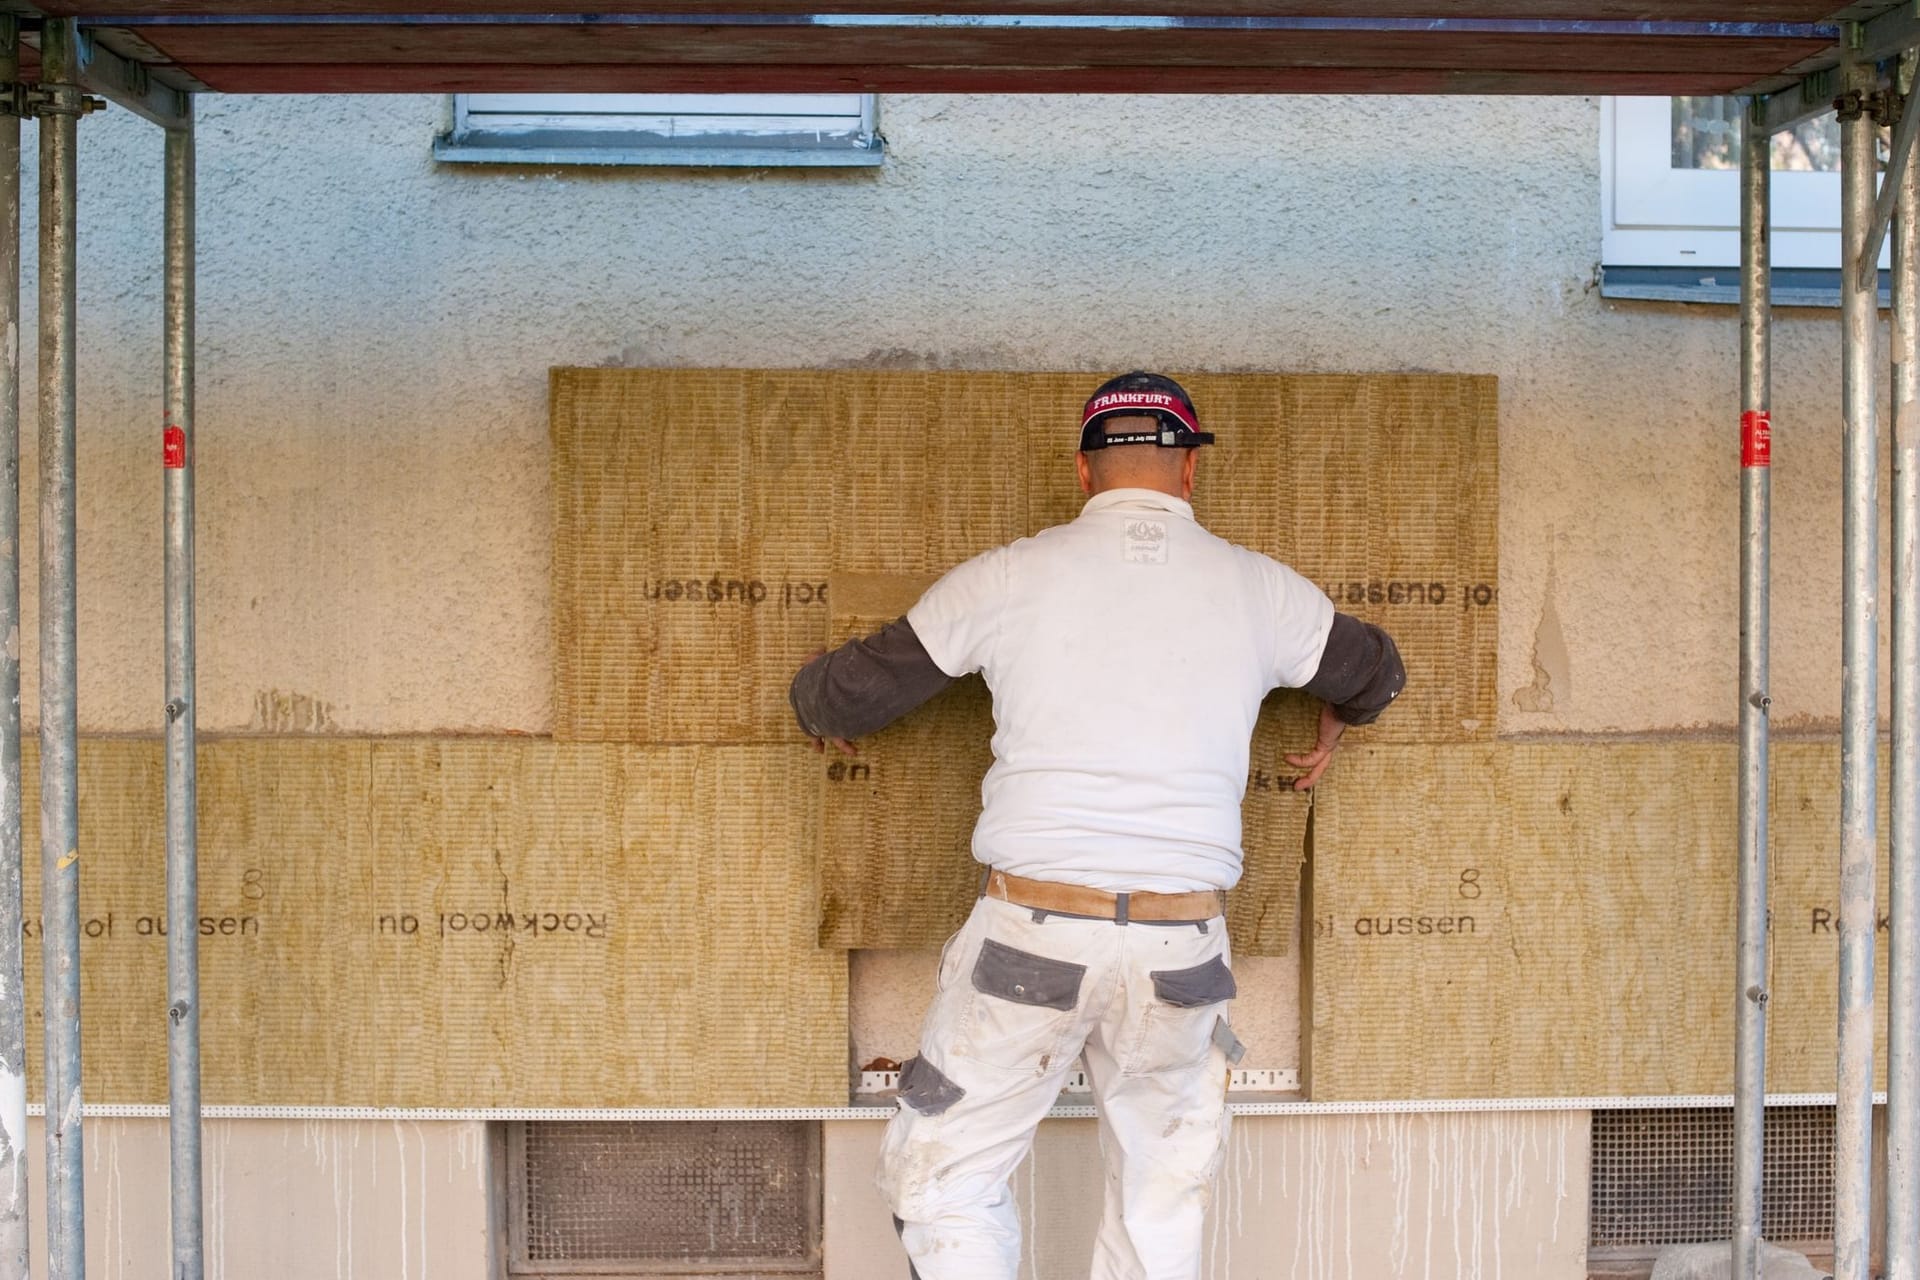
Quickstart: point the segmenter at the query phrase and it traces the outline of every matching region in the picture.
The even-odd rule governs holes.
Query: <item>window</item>
[[[435,140],[435,158],[452,162],[632,165],[765,166],[776,165],[861,166],[881,163],[883,142],[877,131],[875,95],[680,95],[456,94],[453,100],[453,128]]]
[[[1729,301],[1737,299],[1739,252],[1739,150],[1744,106],[1739,99],[1707,97],[1621,97],[1602,100],[1602,257],[1609,285],[1644,279],[1718,290]],[[1837,302],[1840,258],[1839,126],[1830,113],[1772,137],[1772,249],[1776,302]],[[1603,290],[1613,296],[1654,296],[1608,287]],[[1883,162],[1887,143],[1882,131],[1879,152]],[[1619,267],[1651,269],[1622,272]]]
[[[780,1121],[524,1122],[507,1126],[507,1275],[516,1278],[698,1277],[702,1280],[730,1280],[740,1277],[818,1280],[821,1270],[821,1147],[819,1122]]]

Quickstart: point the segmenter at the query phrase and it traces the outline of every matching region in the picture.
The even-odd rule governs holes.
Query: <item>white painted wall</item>
[[[491,1276],[487,1216],[489,1167],[484,1123],[471,1122],[207,1120],[203,1129],[204,1255],[206,1280],[489,1280]],[[87,1274],[92,1280],[167,1280],[171,1273],[169,1142],[165,1120],[92,1117],[84,1119]],[[43,1127],[32,1120],[29,1160],[33,1276],[45,1276],[46,1213]]]
[[[1500,730],[1510,733],[1724,728],[1735,720],[1736,320],[1730,309],[1606,304],[1592,286],[1599,241],[1595,100],[894,97],[883,100],[888,164],[860,173],[530,170],[435,166],[428,147],[445,108],[439,98],[214,99],[201,108],[200,725],[209,732],[546,732],[550,730],[546,369],[563,364],[1458,371],[1501,378]],[[1563,1118],[1442,1117],[1243,1123],[1224,1204],[1261,1206],[1213,1248],[1214,1276],[1574,1276],[1584,1227],[1584,1122]],[[81,125],[81,720],[90,733],[160,730],[159,339],[160,138],[146,125],[115,111]],[[268,1252],[276,1276],[474,1275],[483,1203],[461,1129],[416,1136],[346,1124],[229,1126],[221,1230]],[[1838,333],[1830,313],[1784,314],[1776,329],[1775,723],[1811,727],[1838,714]],[[93,1211],[104,1276],[148,1275],[164,1213],[164,1149],[151,1122],[91,1122]],[[1035,1277],[1069,1276],[1089,1219],[1087,1126],[1061,1125],[1042,1142]],[[850,1280],[896,1265],[885,1217],[858,1193],[878,1126],[835,1127],[829,1267]],[[864,959],[855,969],[855,1047],[886,1051],[910,1037],[919,958]],[[1242,1017],[1273,1024],[1259,1065],[1298,1065],[1296,965],[1248,966]],[[414,1255],[407,1203],[421,1203],[446,1251]],[[28,717],[34,716],[33,538],[26,532]],[[398,1195],[403,1167],[435,1186],[424,1201]]]

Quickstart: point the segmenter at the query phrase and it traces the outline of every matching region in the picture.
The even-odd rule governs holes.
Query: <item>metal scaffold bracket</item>
[[[1850,92],[1835,99],[1836,116],[1842,122],[1857,118],[1863,113],[1870,114],[1877,125],[1885,127],[1896,127],[1885,172],[1860,260],[1854,266],[1860,280],[1866,285],[1877,284],[1879,257],[1894,211],[1896,197],[1920,130],[1920,110],[1908,110],[1909,100],[1895,89],[1881,89],[1868,93]]]
[[[32,119],[58,115],[83,116],[104,109],[107,105],[104,99],[85,94],[74,85],[51,85],[27,82],[0,83],[0,114],[21,119]]]
[[[26,104],[34,117],[67,116],[81,117],[105,108],[106,100],[85,94],[76,87],[68,85],[46,85],[29,89]]]

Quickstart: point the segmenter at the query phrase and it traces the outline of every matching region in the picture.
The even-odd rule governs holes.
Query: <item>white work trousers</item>
[[[1008,1183],[1077,1058],[1082,1058],[1093,1089],[1106,1172],[1104,1213],[1094,1246],[1091,1280],[1198,1280],[1203,1223],[1226,1141],[1228,1064],[1241,1052],[1224,1016],[1234,990],[1224,918],[1199,924],[1119,923],[1049,914],[983,897],[942,957],[938,990],[922,1032],[918,1056],[903,1066],[899,1107],[885,1133],[877,1182],[892,1209],[917,1280],[1017,1280],[1021,1231]]]

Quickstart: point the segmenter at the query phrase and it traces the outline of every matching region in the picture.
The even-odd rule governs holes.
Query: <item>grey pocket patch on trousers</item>
[[[938,1116],[964,1097],[965,1090],[954,1083],[921,1056],[915,1056],[904,1063],[901,1069],[898,1094],[900,1101],[919,1113],[928,1116]]]
[[[1217,1017],[1212,1035],[1212,1043],[1221,1050],[1230,1065],[1236,1066],[1243,1060],[1246,1050],[1232,1030],[1225,1017]]]
[[[1237,989],[1233,976],[1222,959],[1217,956],[1204,963],[1187,969],[1152,971],[1151,976],[1157,997],[1163,1002],[1174,1007],[1193,1008],[1230,999],[1236,995]]]
[[[1086,966],[1024,952],[989,939],[984,942],[972,974],[972,985],[977,991],[1016,1003],[1067,1011],[1075,1008]]]

